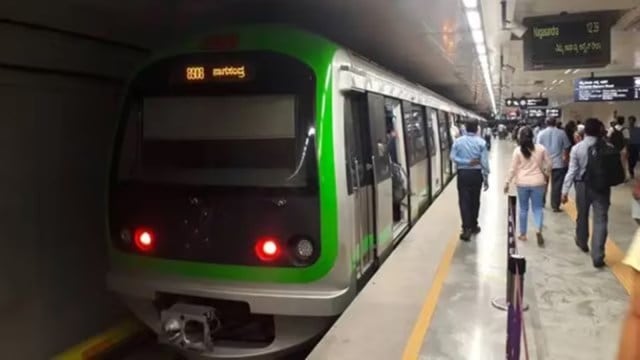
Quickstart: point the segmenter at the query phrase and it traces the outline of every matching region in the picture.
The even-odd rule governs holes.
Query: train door
[[[427,107],[427,120],[428,142],[430,158],[431,195],[431,200],[435,196],[439,194],[442,189],[442,159],[440,153],[440,145],[438,125],[438,116],[436,110]]]
[[[442,180],[443,184],[448,182],[452,176],[450,153],[451,146],[449,138],[450,138],[449,124],[448,113],[439,110],[438,124],[439,122],[440,139],[442,163]]]
[[[426,209],[429,203],[430,188],[429,175],[429,164],[425,125],[424,108],[406,101],[402,104],[404,116],[405,139],[409,180],[409,189],[410,197],[409,201],[411,222],[414,223],[417,219]]]
[[[370,141],[372,153],[369,163],[373,171],[373,176],[375,207],[375,233],[374,240],[378,249],[383,249],[387,247],[392,238],[393,222],[393,207],[391,163],[389,153],[389,136],[386,125],[385,102],[385,98],[381,95],[368,93],[368,109],[370,134]],[[376,253],[381,254],[381,250]]]
[[[357,278],[361,278],[371,267],[375,261],[375,247],[374,236],[375,232],[374,219],[374,212],[375,206],[371,159],[371,152],[369,130],[367,115],[367,99],[365,95],[360,93],[350,93],[345,96],[345,111],[344,115],[345,131],[345,149],[347,169],[347,186],[349,195],[353,197],[352,208],[353,243],[352,260],[356,273]]]
[[[385,124],[388,142],[387,145],[387,151],[391,167],[392,195],[392,239],[397,240],[408,229],[410,212],[409,203],[409,180],[407,162],[405,149],[406,141],[403,129],[403,114],[400,100],[385,98]],[[378,253],[383,254],[392,244],[392,242],[378,245]]]

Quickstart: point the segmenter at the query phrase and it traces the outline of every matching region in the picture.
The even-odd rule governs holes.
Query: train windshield
[[[306,137],[309,129],[301,129],[296,120],[296,95],[278,94],[274,95],[209,96],[162,96],[144,97],[132,110],[125,135],[123,155],[128,154],[130,159],[121,158],[120,178],[153,182],[221,186],[260,187],[304,187],[308,181],[307,169],[314,166],[304,153],[304,144],[311,142]]]

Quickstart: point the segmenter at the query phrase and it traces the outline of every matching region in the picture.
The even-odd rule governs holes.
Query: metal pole
[[[509,303],[507,322],[506,360],[520,360],[520,346],[522,337],[523,323],[522,314],[524,310],[521,296],[523,291],[524,275],[526,268],[526,261],[524,257],[520,255],[512,255],[509,259],[508,269],[512,278],[516,279],[517,283],[515,287],[516,293],[512,294],[513,302]]]
[[[509,195],[508,200],[507,239],[507,264],[511,261],[511,256],[517,254],[517,244],[515,235],[516,227],[516,208],[517,200],[516,196]],[[507,266],[506,289],[506,293],[504,298],[496,298],[492,301],[492,305],[496,308],[505,311],[509,310],[509,305],[513,303],[514,278],[509,269],[509,266]],[[526,304],[522,304],[524,311],[528,310],[528,306]]]

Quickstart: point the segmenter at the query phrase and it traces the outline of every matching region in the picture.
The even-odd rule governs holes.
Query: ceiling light
[[[579,69],[575,69],[573,72],[573,74],[575,74],[579,72],[581,70]]]
[[[563,73],[565,74],[569,74],[572,70],[573,69],[568,69]]]
[[[483,31],[479,29],[477,30],[472,30],[472,36],[473,40],[476,45],[484,43],[484,40]]]
[[[543,88],[544,91],[547,91],[548,89],[548,87]]]
[[[558,84],[562,84],[564,81],[564,79],[561,79],[558,83]]]
[[[463,3],[466,8],[476,8],[477,6],[477,0],[463,0]]]
[[[559,80],[555,79],[552,81],[552,84],[556,84],[558,81]]]
[[[472,30],[481,29],[482,25],[480,14],[477,10],[468,10],[466,14],[469,25]]]

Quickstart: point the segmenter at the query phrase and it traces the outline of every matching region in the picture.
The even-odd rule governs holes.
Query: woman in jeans
[[[537,241],[539,246],[544,246],[544,239],[542,235],[543,219],[543,208],[545,189],[547,185],[549,170],[551,167],[551,162],[547,152],[543,146],[538,144],[534,144],[533,136],[533,132],[527,125],[518,132],[518,147],[514,150],[511,164],[504,190],[507,194],[511,182],[515,180],[520,211],[519,214],[519,220],[520,234],[518,239],[523,241],[527,240],[527,230],[529,205],[530,201],[535,224]]]

